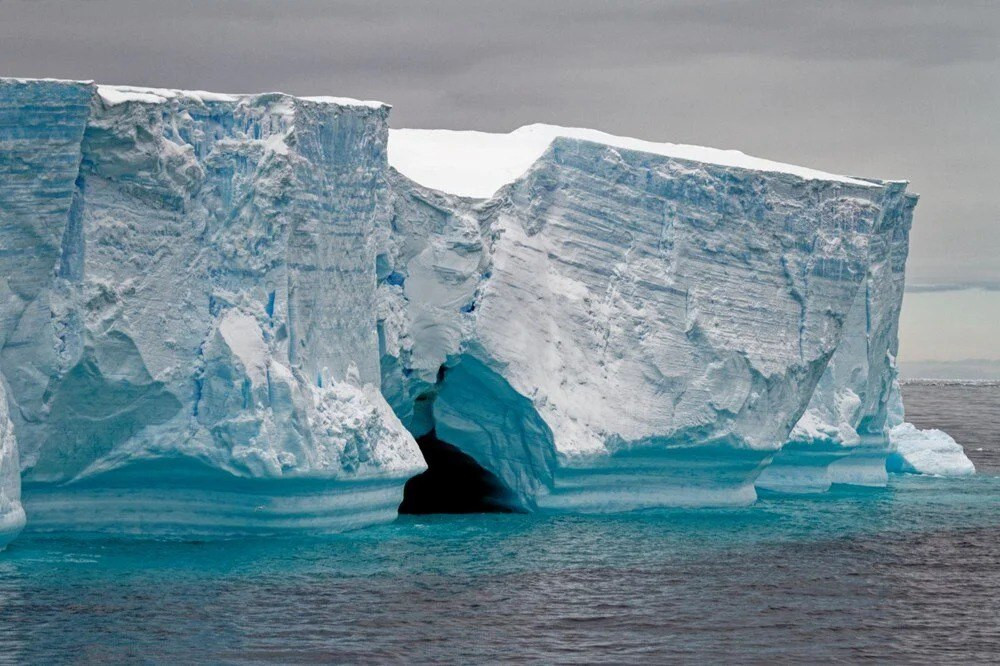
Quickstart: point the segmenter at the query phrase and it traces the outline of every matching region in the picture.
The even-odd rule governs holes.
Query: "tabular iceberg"
[[[534,124],[509,134],[387,129],[387,105],[350,99],[220,94],[4,78],[0,93],[0,545],[24,524],[19,484],[30,521],[40,528],[166,531],[357,527],[410,511],[571,509],[589,511],[750,503],[756,488],[821,491],[834,482],[879,483],[901,423],[894,360],[909,227],[916,198],[899,182],[856,179],[702,147],[647,142],[583,130]]]

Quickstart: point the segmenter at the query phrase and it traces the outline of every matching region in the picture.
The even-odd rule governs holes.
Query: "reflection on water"
[[[550,663],[602,660],[659,663],[667,659],[777,661],[798,660],[995,661],[1000,646],[1000,473],[988,463],[998,457],[997,429],[985,433],[966,426],[964,445],[984,449],[976,462],[983,473],[966,481],[897,476],[888,490],[836,491],[824,497],[763,500],[748,509],[657,512],[590,517],[504,514],[402,518],[394,524],[325,539],[159,542],[61,539],[27,532],[0,560],[0,663],[108,663],[442,661],[535,660]],[[959,415],[959,404],[925,405],[904,386],[912,420],[935,419],[929,408]],[[946,400],[979,405],[960,391]]]

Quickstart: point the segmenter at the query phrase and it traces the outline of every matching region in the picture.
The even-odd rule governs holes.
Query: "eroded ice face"
[[[20,471],[18,451],[12,423],[7,415],[8,406],[3,382],[0,380],[0,551],[19,534],[25,523],[25,514],[20,501]]]

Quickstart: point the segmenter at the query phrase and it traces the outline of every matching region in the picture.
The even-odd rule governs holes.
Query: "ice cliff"
[[[894,414],[896,333],[913,197],[902,183],[849,178],[719,150],[642,141],[585,130],[534,125],[506,134],[387,129],[388,106],[377,102],[271,94],[230,95],[61,81],[4,79],[0,81],[0,392],[0,496],[0,545],[23,525],[19,483],[30,522],[41,529],[212,530],[342,529],[387,520],[402,511],[552,508],[597,511],[671,505],[721,505],[753,502],[756,488],[820,490],[835,482],[879,483],[893,447],[890,431],[916,441]]]
[[[432,419],[421,418],[415,433],[434,427],[436,437],[460,449],[503,480],[521,505],[593,510],[751,502],[757,485],[775,490],[824,490],[832,483],[884,484],[886,458],[891,448],[887,410],[896,385],[897,327],[909,230],[916,198],[901,183],[850,178],[704,147],[654,143],[581,129],[534,125],[506,134],[398,129],[390,132],[389,159],[394,168],[392,232],[383,264],[399,285],[383,285],[388,336],[386,395],[406,422],[410,401],[433,400]],[[409,333],[394,313],[409,308]],[[511,460],[510,451],[532,451]],[[503,388],[485,392],[478,383]]]
[[[424,467],[419,450],[381,396],[375,316],[374,229],[379,201],[387,196],[384,175],[388,106],[333,98],[302,99],[280,94],[237,96],[100,86],[77,82],[4,80],[0,85],[0,322],[0,363],[32,521],[40,525],[106,523],[116,511],[98,509],[113,492],[128,498],[114,519],[168,530],[174,523],[350,526],[394,517],[405,480]],[[214,473],[226,482],[217,488],[203,478]],[[171,506],[163,497],[173,487],[181,488]],[[276,495],[268,483],[285,480]],[[170,510],[144,511],[161,503]]]

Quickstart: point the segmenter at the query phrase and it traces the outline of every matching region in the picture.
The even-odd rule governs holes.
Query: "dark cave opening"
[[[403,500],[399,508],[399,514],[421,515],[425,514],[510,513],[516,512],[516,503],[509,489],[492,473],[482,467],[471,457],[452,445],[438,438],[433,429],[416,440],[428,466],[426,471],[412,478],[405,484]]]

